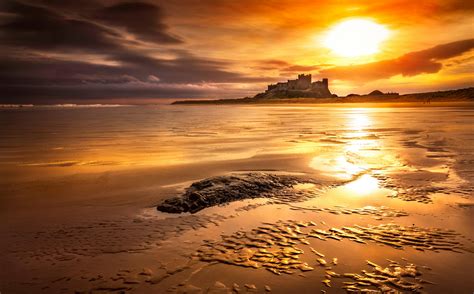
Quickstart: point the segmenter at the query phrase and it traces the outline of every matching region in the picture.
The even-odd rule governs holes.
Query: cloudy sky
[[[474,85],[474,28],[473,21],[474,1],[448,0],[331,1],[275,0],[177,0],[173,1],[57,0],[13,1],[0,1],[0,103],[25,103],[121,101],[141,103],[160,98],[233,98],[253,95],[264,89],[268,83],[294,78],[299,73],[312,73],[315,78],[329,77],[331,91],[340,95],[368,92],[375,89],[405,93],[468,87]],[[339,23],[355,18],[365,19],[382,26],[389,32],[376,53],[359,56],[340,56],[324,44],[327,37]]]

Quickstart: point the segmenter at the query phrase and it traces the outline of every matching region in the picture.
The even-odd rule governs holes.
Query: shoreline
[[[297,104],[322,105],[373,104],[389,104],[386,106],[397,106],[406,104],[426,107],[439,106],[443,106],[446,104],[458,104],[468,106],[474,105],[474,88],[470,88],[454,90],[433,92],[398,95],[390,95],[388,94],[376,96],[370,95],[362,95],[341,97],[321,98],[259,98],[251,97],[232,99],[200,100],[181,100],[172,102],[171,105],[211,105],[256,104]]]
[[[303,107],[301,106],[310,107],[330,107],[353,108],[399,108],[422,107],[474,107],[474,101],[439,101],[428,104],[420,102],[387,102],[383,101],[375,102],[321,102],[299,101],[294,101],[283,100],[279,101],[273,101],[253,103],[203,103],[186,103],[172,104],[170,105],[191,106],[209,105],[218,106],[227,106],[231,105],[250,106],[272,106]]]

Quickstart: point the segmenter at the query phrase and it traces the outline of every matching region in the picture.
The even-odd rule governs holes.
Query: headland
[[[433,105],[437,103],[474,103],[474,87],[441,91],[420,93],[401,94],[393,92],[383,92],[379,90],[375,90],[367,94],[350,94],[346,96],[341,96],[331,93],[329,86],[329,81],[326,77],[319,81],[312,82],[312,78],[311,74],[299,74],[297,79],[284,82],[279,82],[275,84],[269,84],[264,92],[259,93],[252,97],[229,99],[210,99],[204,100],[192,99],[176,101],[171,104],[290,104],[294,103],[301,104],[330,104],[353,103],[413,103],[422,104],[426,106]]]

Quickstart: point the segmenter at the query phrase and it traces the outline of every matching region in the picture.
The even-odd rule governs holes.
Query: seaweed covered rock
[[[156,207],[159,211],[171,213],[179,213],[188,212],[195,213],[205,208],[242,199],[246,199],[264,197],[275,197],[277,192],[290,188],[299,183],[311,181],[301,177],[290,175],[279,175],[263,173],[247,173],[243,174],[234,174],[226,176],[219,176],[213,177],[196,182],[186,189],[182,195],[165,200]]]

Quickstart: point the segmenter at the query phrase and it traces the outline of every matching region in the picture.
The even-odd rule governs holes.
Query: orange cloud
[[[442,63],[443,60],[458,56],[469,51],[474,48],[474,39],[468,39],[436,46],[425,50],[408,53],[396,59],[385,60],[364,64],[345,66],[340,66],[320,71],[321,74],[332,79],[356,81],[367,81],[388,78],[400,74],[404,76],[412,76],[424,73],[435,73],[440,71],[443,66]]]

